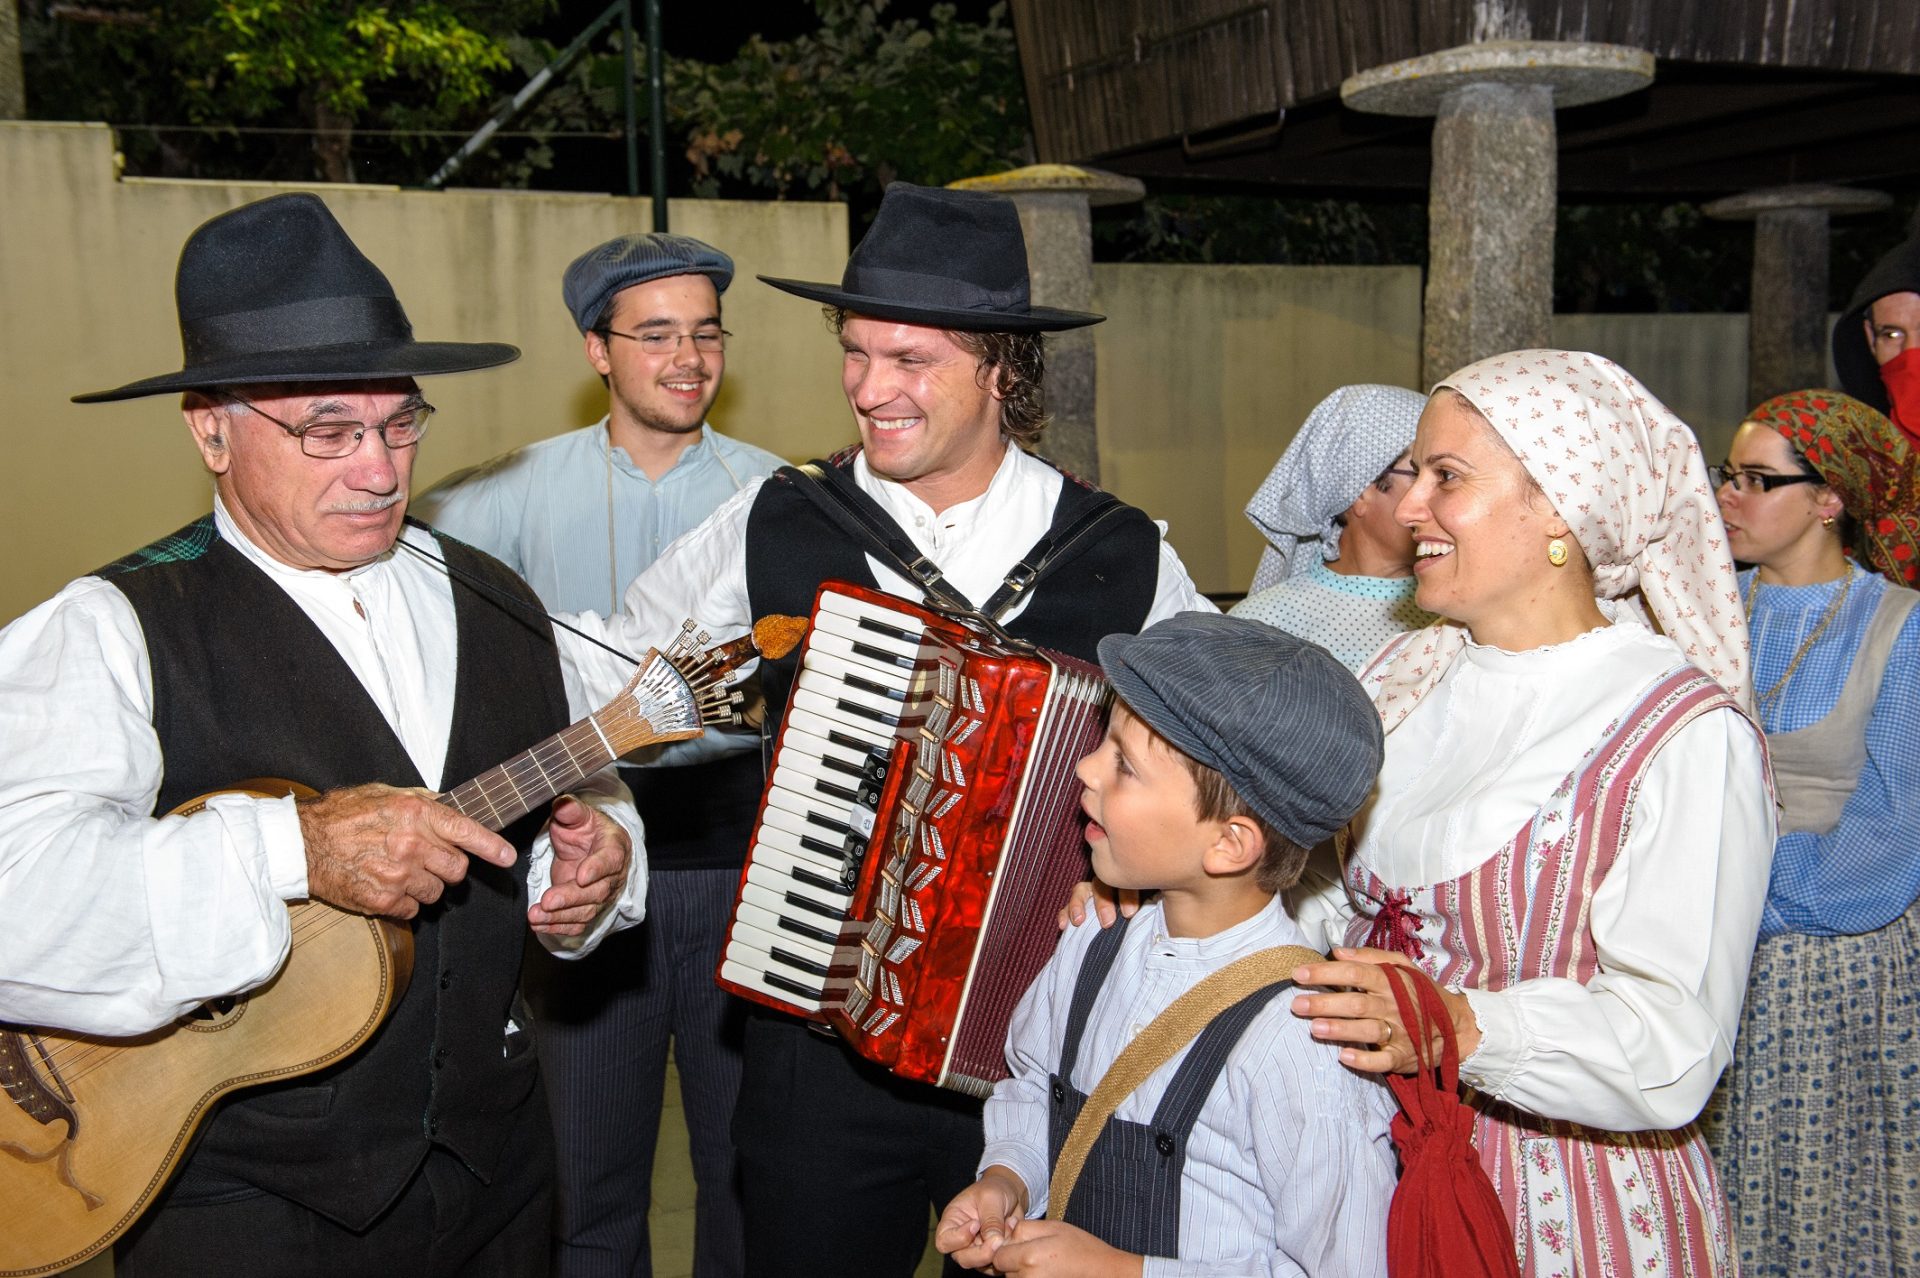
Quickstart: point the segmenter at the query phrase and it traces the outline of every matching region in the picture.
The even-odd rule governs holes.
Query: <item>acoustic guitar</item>
[[[286,964],[269,982],[246,993],[209,1002],[168,1027],[135,1037],[109,1037],[0,1024],[0,1203],[10,1223],[0,1227],[0,1277],[39,1275],[66,1269],[99,1254],[133,1223],[164,1186],[218,1099],[235,1090],[313,1072],[343,1060],[370,1040],[405,991],[412,964],[412,934],[407,924],[349,913],[319,901],[289,904],[292,944]],[[724,685],[724,675],[757,653],[755,643],[793,619],[769,617],[745,638],[701,653],[691,624],[665,653],[650,650],[621,694],[596,713],[438,798],[496,832],[636,748],[698,736],[704,726],[732,720],[737,697]],[[270,797],[314,792],[293,782],[254,779],[225,792]],[[175,810],[189,816],[213,796],[201,796]]]

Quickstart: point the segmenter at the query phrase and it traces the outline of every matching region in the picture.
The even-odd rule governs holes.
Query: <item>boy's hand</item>
[[[996,1253],[1021,1220],[1028,1198],[1024,1182],[1008,1169],[997,1165],[985,1169],[979,1180],[958,1195],[943,1211],[934,1234],[935,1248],[965,1268],[987,1268],[993,1261]]]
[[[1040,1219],[1022,1221],[993,1256],[993,1266],[998,1273],[1021,1278],[1141,1278],[1144,1258],[1114,1248],[1081,1229],[1066,1223]]]

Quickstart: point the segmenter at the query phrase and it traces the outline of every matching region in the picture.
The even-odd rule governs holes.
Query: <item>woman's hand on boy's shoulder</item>
[[[1131,889],[1115,889],[1097,880],[1088,880],[1076,884],[1066,905],[1060,911],[1058,919],[1061,930],[1084,923],[1088,915],[1088,904],[1092,902],[1092,911],[1102,928],[1111,926],[1121,917],[1131,918],[1136,914],[1142,902],[1142,893]]]
[[[1044,1219],[1022,1220],[994,1255],[993,1268],[996,1273],[1023,1278],[1142,1278],[1143,1257],[1114,1248],[1093,1235],[1070,1224]]]

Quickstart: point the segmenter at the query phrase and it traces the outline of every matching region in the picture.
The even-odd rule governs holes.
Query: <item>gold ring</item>
[[[1383,1050],[1391,1043],[1393,1036],[1393,1027],[1390,1022],[1381,1021],[1385,1031],[1379,1045],[1380,1049]]]

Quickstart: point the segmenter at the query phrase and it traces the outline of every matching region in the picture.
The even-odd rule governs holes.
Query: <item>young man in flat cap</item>
[[[777,288],[827,304],[841,349],[843,384],[861,442],[820,467],[818,483],[788,470],[746,487],[636,579],[617,619],[581,618],[626,644],[658,642],[690,615],[721,640],[741,633],[760,615],[811,613],[816,588],[829,578],[853,581],[916,600],[931,593],[976,604],[1018,637],[1091,660],[1099,639],[1187,609],[1211,610],[1152,520],[1028,453],[1045,426],[1043,333],[1096,323],[1103,317],[1031,305],[1025,242],[1014,206],[1003,197],[895,183],[838,285],[770,279]],[[733,1128],[745,1195],[749,1274],[910,1276],[926,1246],[929,1216],[972,1181],[981,1141],[979,1101],[888,1074],[793,1017],[755,1008],[747,1023],[745,1076]],[[817,497],[827,484],[878,520],[898,554],[847,533]],[[778,724],[797,672],[793,656],[762,669],[770,727]],[[596,690],[619,673],[614,662],[583,653],[580,662]]]
[[[290,193],[242,207],[198,227],[182,250],[177,290],[186,368],[77,400],[183,393],[184,419],[214,483],[213,513],[71,585],[0,632],[0,870],[7,918],[0,930],[0,1020],[119,1036],[158,1029],[207,1001],[251,991],[276,976],[299,940],[286,903],[308,899],[409,925],[412,976],[387,1019],[355,1054],[318,1072],[238,1094],[219,1105],[171,1184],[116,1250],[120,1278],[230,1273],[279,1278],[398,1273],[414,1278],[519,1278],[546,1270],[553,1140],[517,985],[529,927],[549,949],[583,952],[641,915],[645,892],[637,817],[610,769],[495,833],[434,796],[498,765],[573,721],[551,632],[526,586],[493,559],[404,522],[412,465],[431,412],[415,376],[491,367],[518,357],[511,345],[418,342],[390,285],[314,195]],[[220,795],[191,816],[166,815],[203,794],[258,777],[285,777],[322,791],[312,799]],[[81,1170],[115,1134],[82,1122],[71,1164]]]
[[[646,825],[651,880],[647,923],[604,944],[591,960],[565,972],[535,954],[529,984],[559,1151],[555,1276],[651,1273],[647,1216],[670,1038],[679,1073],[696,1183],[695,1278],[728,1278],[741,1272],[741,1215],[729,1124],[739,1088],[742,1009],[713,980],[762,782],[758,736],[710,730],[705,739],[654,750],[620,769]],[[609,386],[608,415],[590,426],[542,440],[447,479],[414,503],[426,522],[496,556],[523,576],[552,610],[618,610],[621,592],[662,550],[734,494],[784,463],[772,453],[715,432],[705,419],[721,387],[727,353],[721,301],[735,269],[728,255],[691,237],[656,233],[622,236],[583,253],[565,272],[562,296],[584,340],[586,361]]]

